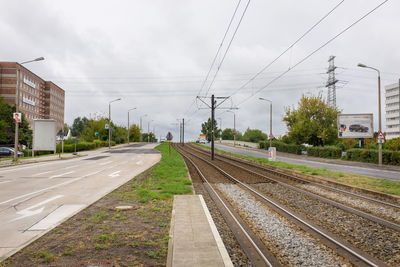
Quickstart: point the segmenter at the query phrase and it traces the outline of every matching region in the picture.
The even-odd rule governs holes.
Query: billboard
[[[45,150],[56,151],[56,137],[57,133],[56,128],[56,121],[51,119],[36,119],[34,120],[33,129],[33,150]]]
[[[373,114],[338,114],[337,120],[338,126],[338,138],[372,138],[374,133],[373,128]]]

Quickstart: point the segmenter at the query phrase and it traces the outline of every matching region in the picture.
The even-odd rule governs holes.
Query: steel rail
[[[355,208],[347,206],[339,202],[330,199],[312,192],[305,190],[284,182],[279,181],[275,179],[245,168],[223,159],[217,159],[225,163],[233,166],[255,175],[276,183],[289,188],[292,190],[306,195],[330,205],[334,206],[343,210],[372,221],[383,225],[396,231],[400,232],[400,225],[374,215],[365,212]],[[200,153],[202,152],[195,149],[194,150]]]
[[[272,267],[273,267],[272,263],[270,262],[261,250],[253,240],[249,234],[240,223],[233,213],[231,211],[213,187],[205,177],[196,164],[188,157],[182,153],[180,153],[183,157],[187,159],[194,167],[203,181],[207,184],[212,191],[213,193],[218,199],[221,202],[225,209],[233,219],[237,225],[241,230],[248,240],[252,245],[267,266]]]
[[[369,197],[361,195],[344,190],[336,188],[316,182],[308,181],[304,179],[291,175],[275,170],[262,166],[248,162],[242,160],[229,157],[224,155],[218,154],[218,157],[222,157],[223,158],[241,163],[250,166],[261,169],[265,171],[270,172],[276,175],[293,180],[299,181],[305,184],[309,184],[319,186],[324,188],[330,190],[338,192],[356,197],[378,203],[384,205],[392,207],[400,210],[400,205],[398,205],[387,202]],[[201,152],[205,154],[209,154],[209,153],[201,149],[194,148],[193,146],[190,146],[191,149]],[[269,178],[272,179],[274,178]]]
[[[205,159],[202,158],[190,152],[186,151],[188,153],[212,166],[219,171],[224,175],[233,181],[239,184],[248,190],[262,199],[288,215],[309,228],[320,235],[349,253],[358,259],[370,266],[376,267],[380,266],[370,260],[366,258],[347,246],[338,241],[332,237],[326,234],[314,226],[300,218],[296,215],[270,199],[264,196],[257,191],[251,187],[245,184],[232,176],[214,164]]]

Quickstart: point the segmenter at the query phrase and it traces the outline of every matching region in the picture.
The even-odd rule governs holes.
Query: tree
[[[10,145],[14,144],[15,132],[15,123],[13,119],[13,114],[15,111],[15,106],[12,106],[5,102],[4,102],[2,97],[0,97],[0,144],[6,145]],[[26,120],[25,116],[22,112],[22,120],[19,124],[19,143],[22,144],[27,145],[28,142],[32,144],[32,131],[29,126],[29,124]]]
[[[88,119],[85,117],[82,118],[78,117],[76,118],[75,118],[72,126],[71,131],[72,136],[79,137],[81,137],[80,136],[85,128],[89,125],[89,119]]]
[[[234,140],[234,136],[233,134],[234,130],[230,128],[227,128],[223,130],[222,133],[222,139],[225,140]]]
[[[211,141],[211,133],[212,135],[211,126],[211,118],[208,118],[208,121],[201,124],[202,129],[201,132],[206,135],[207,140],[210,141]],[[217,128],[217,122],[218,121],[214,120],[214,136],[215,138],[219,138],[221,130]]]
[[[258,143],[260,141],[266,140],[267,138],[267,134],[264,133],[260,130],[256,129],[252,129],[248,128],[244,134],[242,140],[248,142]]]
[[[337,116],[340,112],[337,108],[331,107],[323,100],[321,94],[317,96],[306,97],[303,95],[298,104],[299,105],[298,109],[287,107],[285,113],[284,120],[289,130],[289,138],[298,144],[305,143],[316,146],[331,145],[336,143],[338,139],[337,134]]]
[[[67,134],[70,128],[67,123],[64,123],[63,132],[64,130],[64,135],[68,135]]]
[[[155,136],[152,132],[148,133],[142,133],[142,141],[145,142],[157,142],[157,140]]]
[[[173,138],[172,134],[170,133],[172,132],[168,132],[168,134],[166,136],[167,141],[171,141]]]
[[[140,131],[140,127],[137,125],[132,125],[131,127],[130,125],[129,136],[130,141],[135,142],[140,142],[141,140],[140,141],[141,136]]]

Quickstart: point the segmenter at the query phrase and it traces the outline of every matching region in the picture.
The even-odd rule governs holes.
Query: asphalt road
[[[0,169],[0,261],[17,251],[89,205],[150,167],[159,161],[161,156],[154,148],[156,144],[134,144],[120,148],[115,148],[111,150],[92,152],[86,157],[42,163],[31,164]]]
[[[355,166],[343,165],[335,163],[329,163],[297,158],[277,156],[277,161],[285,162],[295,164],[317,168],[321,168],[353,174],[363,175],[371,177],[388,179],[400,181],[400,171],[378,169],[378,168]],[[234,147],[215,143],[215,147],[222,150],[238,154],[256,157],[263,158],[267,158],[267,152]]]

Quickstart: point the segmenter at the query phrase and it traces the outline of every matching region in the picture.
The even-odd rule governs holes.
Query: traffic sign
[[[109,129],[109,125],[107,124],[105,124],[105,129]]]
[[[99,132],[95,132],[95,136],[100,136],[100,133]]]
[[[377,139],[380,140],[385,140],[385,138],[384,134],[380,131],[378,134]]]

